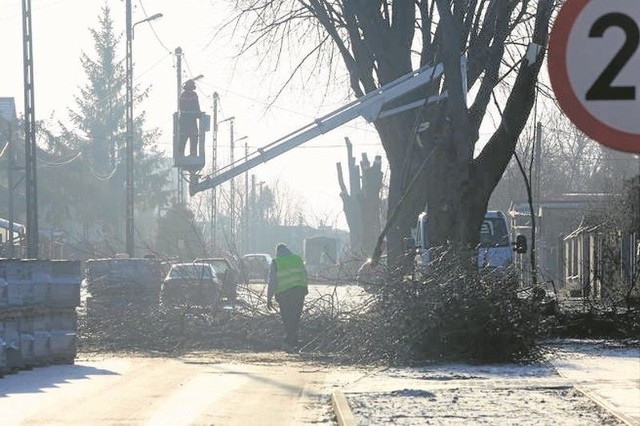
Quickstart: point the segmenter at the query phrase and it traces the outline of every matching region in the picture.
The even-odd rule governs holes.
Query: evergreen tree
[[[64,200],[66,217],[82,225],[84,238],[94,233],[104,236],[114,251],[121,251],[124,238],[126,159],[125,145],[126,131],[125,113],[126,108],[124,59],[119,59],[117,53],[123,35],[115,33],[110,7],[105,4],[98,19],[98,26],[89,30],[94,40],[95,57],[82,51],[81,62],[88,79],[75,98],[76,106],[68,110],[70,125],[61,124],[62,134],[49,144],[49,153],[66,158],[78,155],[61,171],[44,172],[57,180],[48,180],[45,175],[42,180],[49,193],[49,204],[53,216],[60,217],[60,203],[55,203],[56,199]],[[134,181],[136,214],[163,206],[167,200],[167,192],[162,190],[168,181],[170,170],[155,144],[160,134],[159,129],[144,130],[146,117],[142,109],[137,108],[134,123]],[[149,96],[149,89],[134,88],[134,106],[139,105]],[[139,236],[140,230],[137,222],[136,231]]]
[[[177,258],[183,261],[190,261],[195,258],[205,256],[206,254],[202,232],[196,224],[195,217],[192,211],[183,205],[176,205],[164,211],[164,215],[158,218],[158,228],[163,231],[157,233],[155,244],[156,254]]]

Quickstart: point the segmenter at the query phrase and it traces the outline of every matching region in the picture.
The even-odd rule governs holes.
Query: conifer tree
[[[125,112],[126,108],[124,55],[119,56],[118,51],[123,36],[115,31],[109,6],[105,3],[98,18],[98,27],[89,29],[94,42],[94,55],[82,52],[80,59],[88,81],[80,88],[73,107],[68,109],[69,119],[66,124],[60,123],[62,130],[61,136],[50,138],[49,152],[61,158],[77,156],[64,167],[44,171],[43,185],[48,186],[50,214],[60,218],[60,209],[66,210],[66,218],[82,225],[84,238],[94,234],[100,235],[111,242],[113,250],[121,251],[124,238],[126,157],[125,146]],[[163,161],[163,155],[154,145],[160,136],[160,129],[145,130],[146,116],[142,107],[137,107],[134,123],[134,181],[136,214],[163,206],[166,202],[168,191],[163,190],[168,181],[170,169]],[[149,96],[149,89],[136,86],[134,90],[134,105],[140,105]],[[46,176],[55,177],[48,182]]]

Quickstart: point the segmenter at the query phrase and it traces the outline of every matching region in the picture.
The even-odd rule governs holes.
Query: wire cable
[[[118,169],[118,165],[116,164],[114,165],[113,170],[111,170],[108,174],[104,175],[99,174],[94,168],[92,163],[89,161],[87,165],[91,174],[97,179],[101,181],[107,181],[111,179],[116,173]]]
[[[0,158],[2,158],[7,150],[9,146],[9,142],[6,142],[4,146],[0,152]]]
[[[42,158],[42,151],[39,150],[40,156],[36,155],[36,159],[41,166],[49,168],[54,168],[63,167],[70,164],[81,156],[83,154],[80,152],[76,153],[73,157],[64,161],[56,163],[50,162]]]
[[[149,22],[149,24],[151,28],[151,30],[154,35],[154,36],[159,43],[169,54],[173,54],[173,52],[162,42],[151,22]],[[144,4],[142,0],[138,1],[145,16],[145,19],[149,17],[144,6]]]

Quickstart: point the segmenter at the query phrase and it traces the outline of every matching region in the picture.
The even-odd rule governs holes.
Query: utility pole
[[[179,101],[182,87],[182,50],[180,46],[175,49],[176,60],[177,84],[177,111],[181,110],[180,109]],[[184,201],[184,194],[183,171],[181,167],[177,167],[177,201],[178,205],[183,205]],[[178,118],[177,127],[177,145],[174,149],[178,152],[181,148],[180,143],[180,118]],[[181,155],[181,152],[174,155]]]
[[[245,253],[249,252],[248,248],[249,234],[249,184],[248,171],[246,171],[244,175],[245,185],[244,216],[243,239],[243,249]],[[245,140],[245,159],[249,157],[248,144]]]
[[[542,131],[542,126],[541,122],[536,122],[535,143],[535,155],[534,159],[535,167],[535,174],[533,177],[533,189],[532,224],[532,231],[531,252],[530,257],[531,261],[532,283],[535,287],[537,283],[537,278],[538,274],[537,267],[539,258],[537,249],[539,240],[539,235],[536,216],[538,213],[540,204],[541,184],[540,186],[542,163],[541,165],[542,139],[541,135]]]
[[[25,143],[26,178],[27,257],[34,259],[38,258],[38,213],[36,160],[37,156],[36,133],[34,84],[33,61],[33,43],[31,4],[31,0],[23,0],[22,5],[23,29],[23,58],[24,80],[24,121]]]
[[[255,223],[256,201],[256,178],[255,174],[251,174],[251,198],[250,215],[249,222],[250,230],[249,234],[253,237],[251,238],[252,243],[249,243],[249,252],[255,252],[255,242],[256,236],[254,232],[256,228]]]
[[[542,161],[542,123],[538,121],[536,126],[535,145],[535,165],[534,188],[534,198],[535,202],[539,207],[541,192]]]
[[[9,218],[9,233],[8,242],[9,246],[8,253],[9,258],[14,258],[14,184],[13,173],[15,165],[14,166],[13,145],[13,138],[14,134],[13,129],[13,120],[10,120],[8,126],[8,145],[7,149],[8,161],[8,180],[9,198],[8,202]]]
[[[230,181],[230,206],[229,210],[230,228],[229,227],[231,238],[233,239],[232,243],[233,247],[231,248],[235,249],[235,244],[234,223],[235,219],[234,204],[235,201],[234,196],[235,187],[233,178]],[[230,159],[232,164],[234,160],[234,127],[233,125],[235,117],[231,116],[218,122],[216,117],[215,121],[217,130],[219,124],[226,122],[229,122],[230,126]],[[217,145],[216,148],[216,153],[213,161],[217,163]],[[216,137],[216,146],[217,144],[217,135]]]
[[[126,196],[126,250],[130,258],[134,258],[134,208],[133,157],[134,153],[133,144],[133,75],[132,52],[132,9],[131,0],[126,0],[126,103]]]
[[[243,244],[242,239],[242,225],[239,230],[236,224],[236,214],[235,207],[236,209],[235,198],[236,194],[235,187],[235,179],[231,179],[231,195],[230,193],[232,209],[231,223],[232,227],[231,232],[233,237],[234,247],[236,250],[238,242],[242,245]],[[230,164],[233,165],[235,161],[234,158],[235,144],[243,140],[247,139],[247,135],[235,140],[234,129],[234,122],[232,118],[231,123],[231,143]],[[243,205],[243,201],[241,198],[239,205]],[[240,235],[235,234],[239,233]]]
[[[235,233],[235,179],[232,178],[230,182],[230,202],[231,206],[230,215],[230,227],[233,244],[235,249],[236,236]],[[235,147],[234,136],[234,119],[233,116],[230,120],[230,164],[233,165],[234,163],[234,151]]]
[[[211,173],[214,174],[217,168],[217,145],[218,123],[218,116],[217,118],[219,96],[217,92],[213,92],[213,120],[212,143],[212,158]],[[211,204],[210,225],[211,229],[210,231],[211,235],[210,237],[212,250],[217,239],[217,189],[215,186],[211,191]]]
[[[256,234],[254,238],[257,247],[262,247],[262,243],[264,242],[264,232],[265,216],[263,200],[264,200],[263,195],[263,185],[267,182],[263,181],[259,181],[257,185],[259,186],[258,205],[258,209],[259,218],[256,220],[259,221],[259,226],[256,230]]]
[[[135,257],[134,230],[134,137],[134,117],[133,110],[134,106],[133,93],[133,71],[132,48],[135,26],[142,23],[151,21],[163,17],[161,13],[155,14],[135,23],[132,23],[132,9],[131,0],[126,0],[126,86],[126,140],[125,144],[126,152],[126,200],[125,205],[126,215],[126,250],[129,258]]]

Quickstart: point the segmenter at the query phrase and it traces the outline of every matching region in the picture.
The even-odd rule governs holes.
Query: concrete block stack
[[[76,309],[80,304],[80,261],[0,259],[0,377],[5,373],[55,363],[73,363],[76,355],[77,331],[77,316]]]

